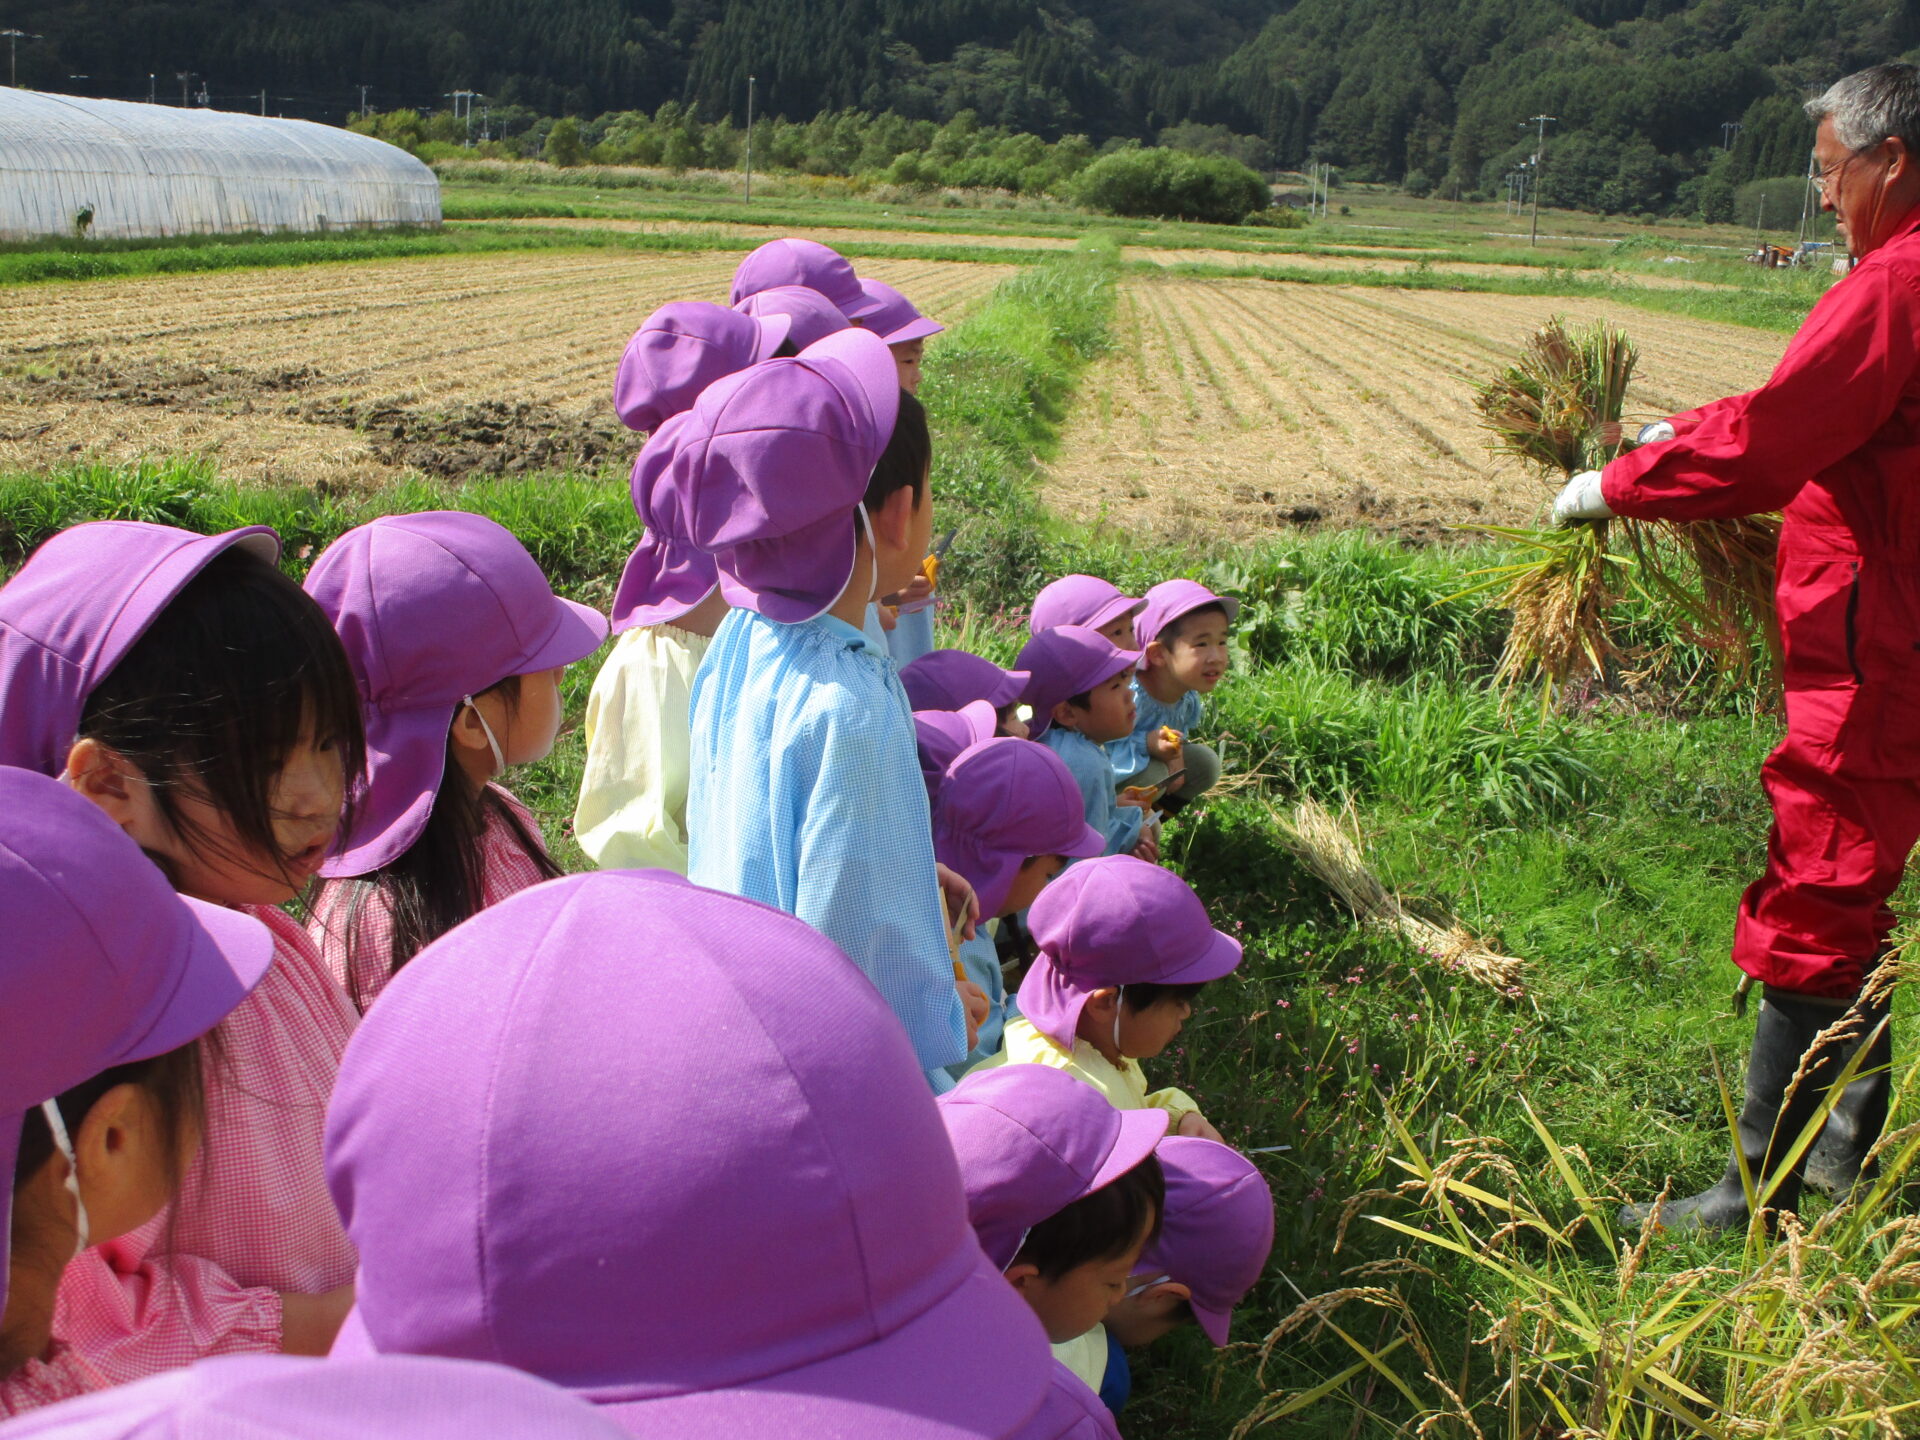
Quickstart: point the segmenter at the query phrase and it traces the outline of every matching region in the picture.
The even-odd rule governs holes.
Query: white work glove
[[[1585,471],[1574,475],[1554,500],[1551,510],[1552,521],[1557,526],[1564,526],[1576,521],[1606,519],[1614,514],[1602,495],[1602,471]]]
[[[1670,421],[1658,420],[1642,426],[1635,436],[1635,444],[1641,446],[1668,441],[1676,438],[1676,429]]]

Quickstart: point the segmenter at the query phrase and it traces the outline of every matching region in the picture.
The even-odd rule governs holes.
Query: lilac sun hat
[[[501,1366],[437,1358],[388,1356],[330,1362],[282,1355],[253,1354],[219,1357],[38,1410],[0,1427],[7,1440],[331,1440],[622,1440],[626,1432],[591,1406],[555,1386]]]
[[[781,286],[756,293],[740,301],[736,309],[743,315],[759,319],[778,317],[787,321],[793,348],[803,351],[827,336],[849,328],[850,322],[828,298],[816,291],[803,286]]]
[[[950,764],[933,800],[934,845],[937,859],[965,877],[974,886],[983,918],[1000,915],[1021,863],[1031,856],[1060,855],[1081,859],[1102,855],[1106,837],[1085,823],[1085,801],[1067,765],[1046,746],[1019,738],[999,737],[969,747]]]
[[[792,319],[784,314],[748,315],[710,302],[682,301],[663,305],[645,320],[626,346],[617,371],[613,391],[614,407],[623,424],[635,431],[651,432],[669,417],[690,408],[699,393],[716,380],[772,357],[787,336]]]
[[[0,1178],[0,1310],[4,1310],[13,1181],[24,1114],[111,1067],[162,1055],[208,1032],[239,1004],[266,974],[273,956],[272,936],[260,922],[239,912],[175,894],[160,870],[102,810],[56,779],[23,769],[0,767],[0,926],[8,936],[6,962],[0,965]]]
[[[1188,613],[1207,606],[1220,606],[1230,622],[1237,616],[1239,602],[1231,597],[1217,595],[1199,582],[1188,579],[1174,579],[1154,586],[1148,590],[1143,609],[1136,620],[1136,640],[1141,649],[1157,638],[1166,625]]]
[[[1072,574],[1050,583],[1035,596],[1030,615],[1030,633],[1037,636],[1046,630],[1065,625],[1076,625],[1098,630],[1127,614],[1139,614],[1148,602],[1124,595],[1109,582],[1091,575]]]
[[[1051,725],[1053,707],[1137,666],[1141,653],[1119,648],[1092,628],[1064,624],[1035,634],[1023,647],[1015,664],[1030,675],[1025,697],[1033,712],[1029,723],[1029,737],[1037,741]]]
[[[900,670],[900,679],[914,710],[953,710],[982,699],[998,710],[1021,700],[1030,678],[1025,671],[1008,671],[979,656],[957,649],[935,649]]]
[[[442,511],[383,517],[344,533],[315,562],[304,585],[339,633],[354,672],[366,725],[367,768],[357,783],[353,825],[321,872],[330,877],[365,875],[403,854],[421,834],[444,776],[448,730],[462,699],[510,677],[552,669],[590,656],[606,638],[609,623],[599,612],[555,596],[539,566],[512,533],[488,518],[464,512]]]
[[[1092,859],[1071,867],[1044,890],[1029,911],[1029,929],[1040,951],[1018,990],[1020,1009],[1036,1028],[1069,1050],[1074,1043],[1079,1014],[1092,991],[1138,983],[1189,984],[1215,980],[1233,971],[1241,961],[1241,943],[1213,928],[1203,903],[1188,884],[1172,871],[1127,855]]]
[[[165,607],[219,554],[238,545],[273,563],[279,559],[279,538],[267,527],[245,527],[209,537],[166,525],[129,521],[97,521],[74,526],[47,539],[0,590],[0,764],[23,766],[53,776],[63,769],[89,695],[131,649]]]
[[[669,463],[683,503],[690,541],[716,560],[722,592],[733,607],[751,609],[783,624],[812,620],[830,608],[854,577],[858,508],[895,425],[901,392],[891,351],[872,333],[850,328],[825,338],[795,358],[769,361],[715,383],[688,412]]]
[[[1233,1309],[1258,1282],[1271,1251],[1275,1225],[1274,1201],[1269,1185],[1251,1161],[1227,1145],[1196,1137],[1169,1136],[1157,1150],[1165,1173],[1166,1193],[1160,1233],[1142,1257],[1141,1270],[1164,1274],[1190,1290],[1190,1304],[1199,1325],[1217,1347],[1227,1345]]]
[[[963,751],[994,737],[997,727],[997,716],[991,704],[977,700],[955,710],[918,710],[913,712],[918,758],[930,804],[936,800],[948,768]]]
[[[946,326],[924,316],[903,293],[894,287],[878,280],[863,278],[857,282],[868,299],[877,303],[878,307],[859,318],[861,326],[878,334],[890,345],[905,343],[943,332]]]
[[[518,893],[431,944],[399,974],[348,1045],[328,1116],[327,1163],[331,1192],[361,1257],[355,1305],[333,1353],[428,1353],[511,1364],[586,1396],[633,1433],[708,1438],[797,1434],[948,1440],[1011,1435],[1041,1405],[1050,1358],[1035,1317],[978,1251],[950,1146],[903,1029],[878,992],[833,944],[791,915],[657,871],[605,871],[555,880]],[[634,936],[646,936],[646,964],[634,966]]]
[[[736,306],[753,295],[778,287],[804,287],[824,295],[849,321],[876,313],[881,306],[863,290],[851,262],[831,248],[816,241],[798,238],[783,238],[767,242],[750,253],[736,270],[729,299]]]
[[[673,467],[676,438],[684,427],[684,413],[665,419],[636,457],[630,480],[630,495],[645,532],[623,569],[611,611],[613,632],[676,621],[698,607],[719,586],[718,572],[712,557],[694,546],[688,537],[686,476]]]
[[[1157,1107],[1117,1110],[1098,1090],[1049,1065],[1015,1064],[974,1072],[936,1101],[963,1178],[970,1222],[988,1259],[1004,1272],[1033,1227],[1141,1164],[1165,1136],[1171,1116]]]

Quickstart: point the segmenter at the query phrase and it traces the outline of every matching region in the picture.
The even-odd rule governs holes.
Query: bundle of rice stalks
[[[1290,813],[1272,804],[1267,807],[1282,840],[1295,855],[1352,910],[1360,921],[1403,936],[1421,954],[1437,961],[1442,968],[1493,987],[1510,999],[1523,996],[1522,960],[1497,953],[1456,922],[1443,927],[1408,911],[1368,866],[1360,846],[1358,823],[1350,804],[1339,817],[1309,797],[1296,804]]]
[[[1639,357],[1624,333],[1600,323],[1571,329],[1557,316],[1539,330],[1518,359],[1479,392],[1475,404],[1496,448],[1531,465],[1556,486],[1577,471],[1598,468],[1619,452],[1619,430],[1627,388]]]

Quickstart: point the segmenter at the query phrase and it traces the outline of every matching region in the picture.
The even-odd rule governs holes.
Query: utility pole
[[[17,51],[18,43],[21,39],[34,40],[44,38],[40,35],[30,33],[16,28],[0,29],[0,35],[9,39],[9,86],[17,89]]]
[[[358,113],[363,116],[367,114],[368,96],[371,86],[365,83],[360,83],[357,88],[360,92],[360,103]]]
[[[1734,141],[1743,130],[1744,126],[1741,122],[1734,121],[1730,122],[1722,122],[1721,127],[1723,134],[1723,149],[1731,150]]]
[[[176,72],[176,77],[181,85],[181,108],[187,108],[189,104],[188,89],[190,81],[193,77],[192,72]]]
[[[750,203],[753,171],[752,157],[753,117],[756,82],[756,77],[750,74],[746,118],[745,155],[746,176],[745,191],[745,203]]]
[[[1530,244],[1537,247],[1538,233],[1538,217],[1540,178],[1544,148],[1544,133],[1546,123],[1555,123],[1558,118],[1543,114],[1539,114],[1520,124],[1537,126],[1536,148],[1533,159],[1531,223]]]
[[[264,87],[260,93],[259,100],[260,106],[259,113],[263,118],[266,114],[267,92]]]

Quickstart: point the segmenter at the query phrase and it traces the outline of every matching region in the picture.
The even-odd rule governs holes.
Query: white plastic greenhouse
[[[82,233],[89,238],[123,238],[254,231],[298,231],[440,223],[439,181],[427,166],[402,150],[367,136],[304,121],[58,95],[0,87],[0,241]]]

